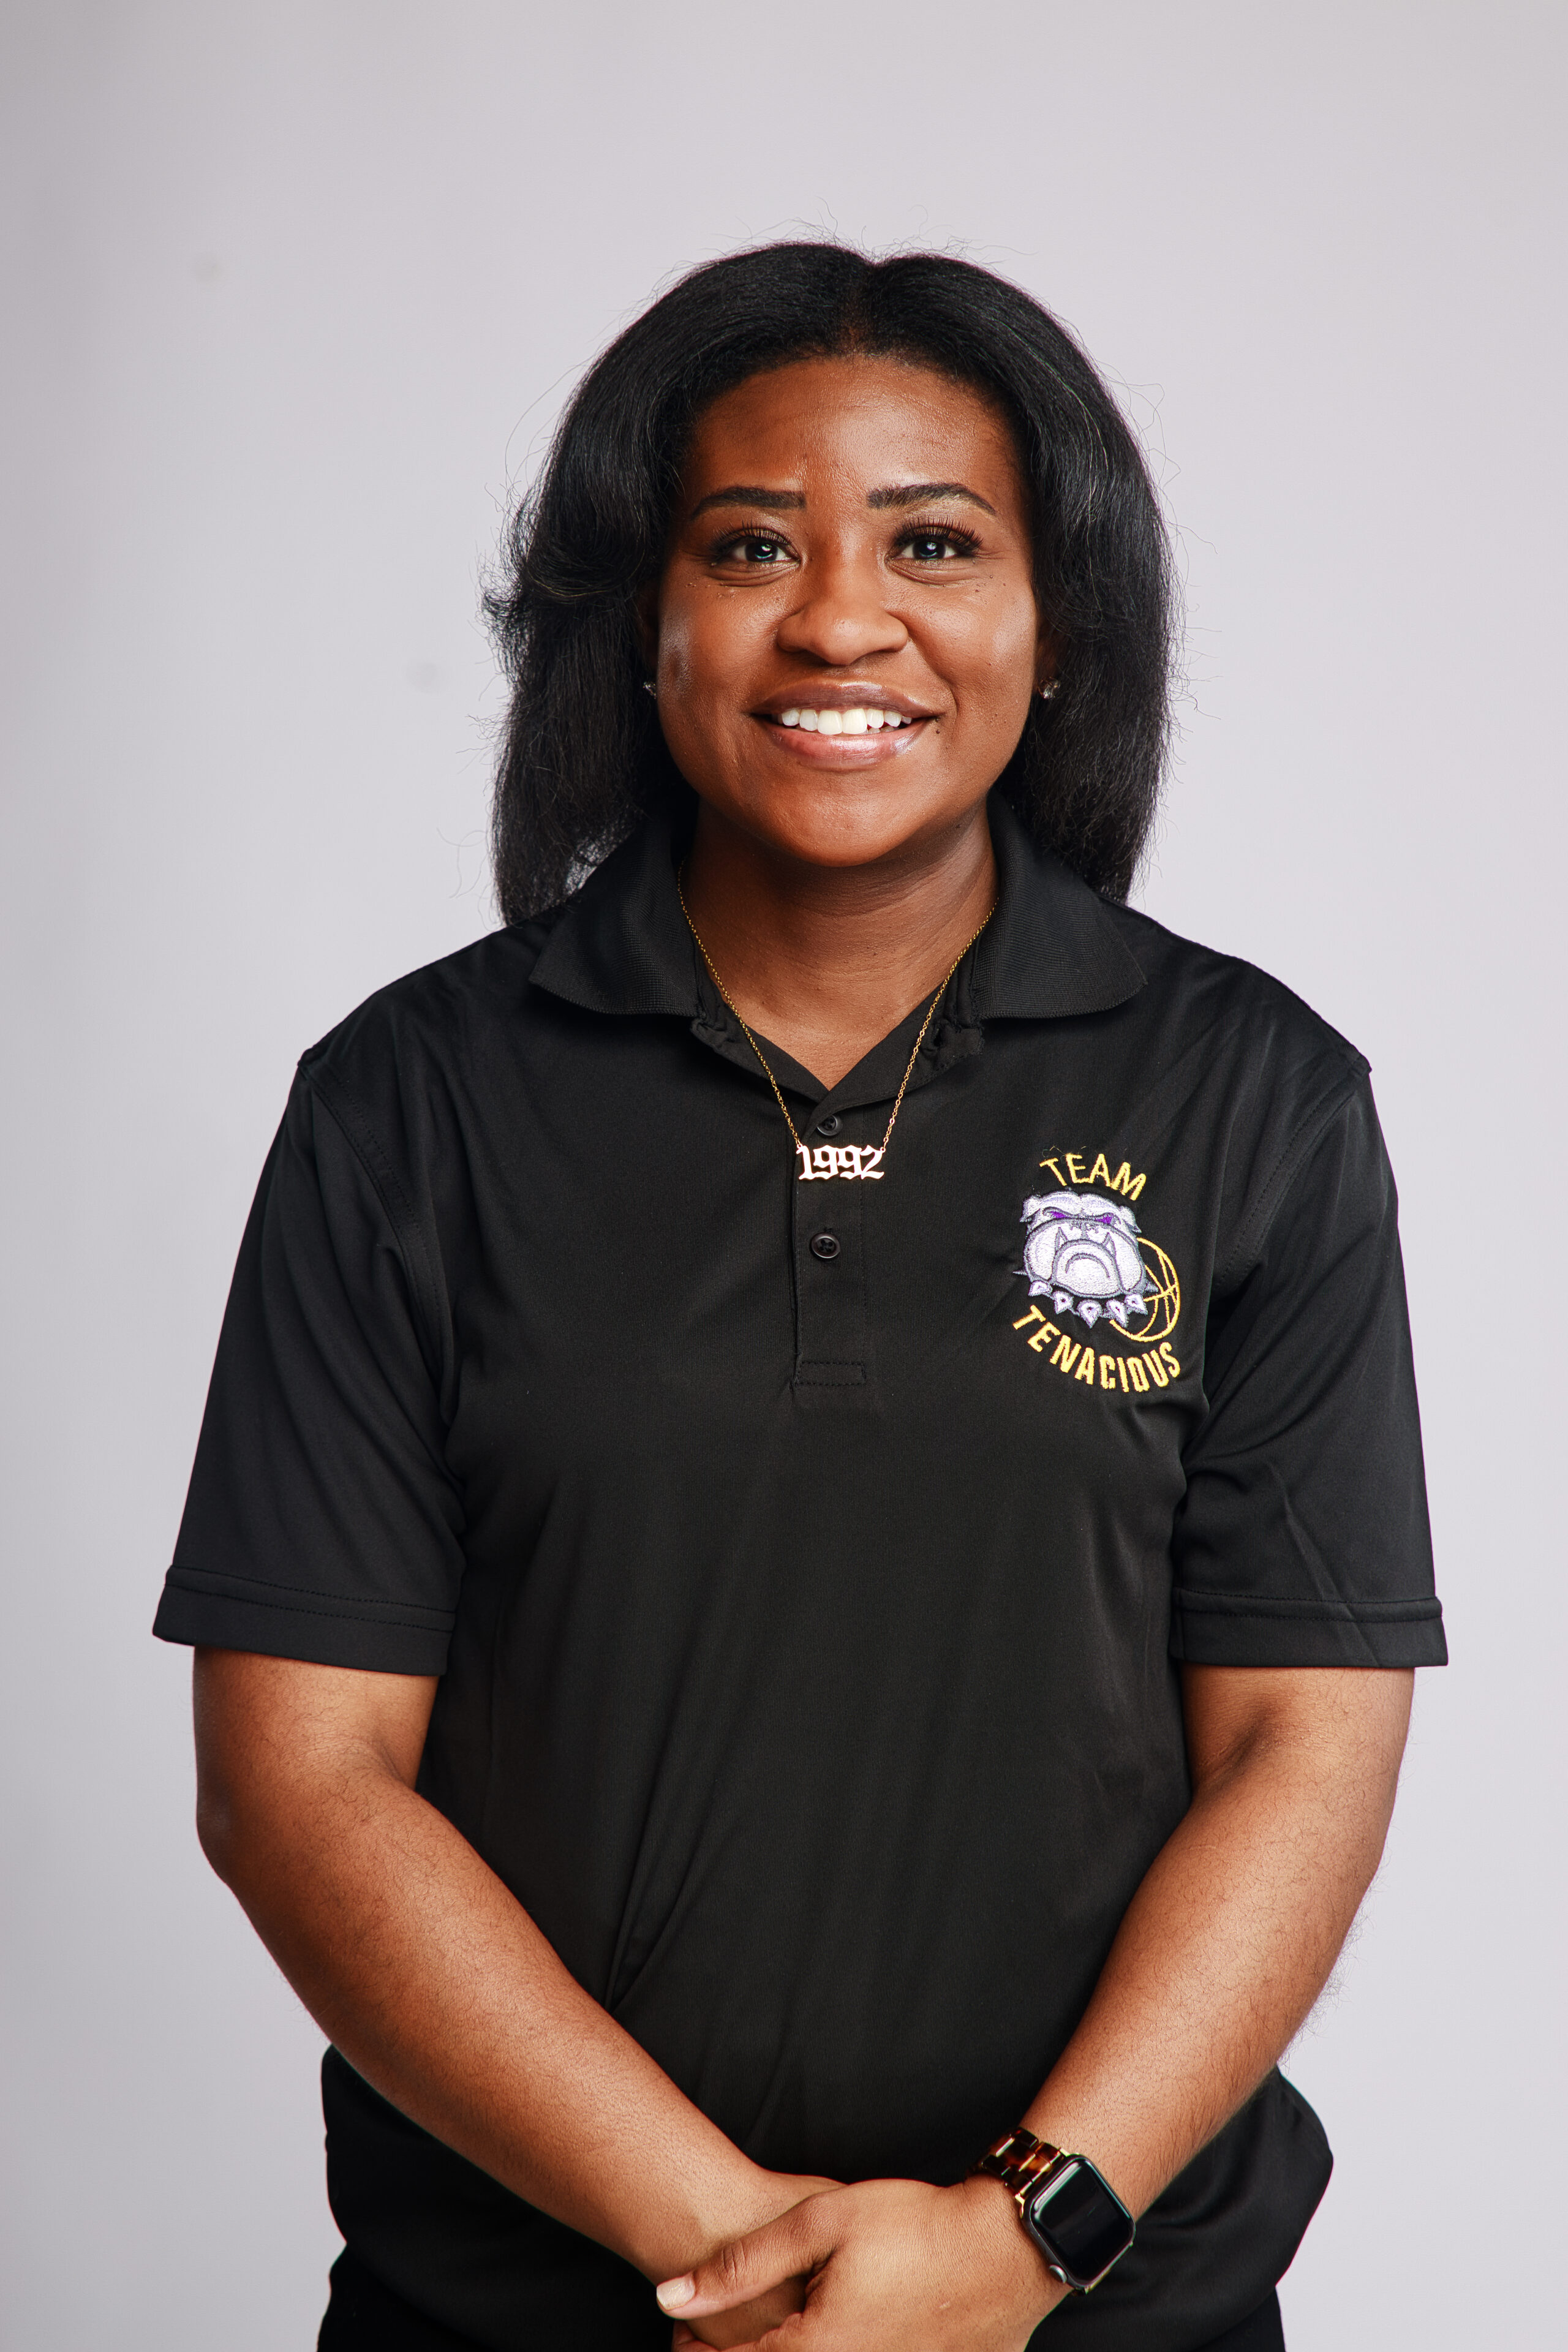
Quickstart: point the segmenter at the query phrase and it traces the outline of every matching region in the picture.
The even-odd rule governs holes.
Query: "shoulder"
[[[1286,1087],[1304,1099],[1325,1093],[1343,1097],[1365,1079],[1371,1067],[1365,1056],[1285,982],[1254,964],[1184,938],[1138,909],[1116,905],[1106,908],[1145,976],[1146,987],[1140,994],[1140,1013],[1175,1045],[1202,1053],[1212,1066],[1224,1070],[1248,1091]]]
[[[533,969],[558,917],[553,913],[486,935],[471,945],[395,980],[374,992],[300,1055],[300,1073],[308,1083],[329,1094],[337,1088],[374,1096],[390,1082],[415,1083],[426,1072],[453,1072],[476,1055],[482,1058],[537,1015],[539,1002],[530,984]]]
[[[1145,986],[1131,1006],[1149,1083],[1164,1117],[1178,1122],[1200,1108],[1205,1144],[1234,1247],[1243,1253],[1265,1233],[1296,1178],[1316,1150],[1346,1118],[1366,1129],[1375,1152],[1381,1153],[1366,1057],[1286,983],[1254,964],[1189,940],[1139,910],[1116,906],[1108,909],[1145,976]]]
[[[490,1132],[493,1105],[505,1098],[542,1022],[551,1019],[553,1000],[531,985],[531,974],[557,919],[553,914],[489,934],[469,946],[395,980],[371,995],[300,1057],[290,1118],[303,1121],[323,1150],[321,1121],[348,1144],[390,1204],[423,1191],[422,1169],[465,1160],[474,1141]]]

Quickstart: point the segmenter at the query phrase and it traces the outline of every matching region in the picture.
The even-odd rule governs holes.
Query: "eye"
[[[713,551],[714,561],[743,568],[772,568],[788,560],[790,551],[786,542],[780,537],[764,531],[751,530],[731,534],[718,543]]]
[[[906,531],[896,543],[893,551],[896,557],[912,561],[923,566],[945,563],[974,555],[978,551],[980,542],[976,535],[958,525],[921,525]]]

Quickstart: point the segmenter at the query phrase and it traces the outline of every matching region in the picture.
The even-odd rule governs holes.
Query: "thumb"
[[[831,2215],[823,2210],[831,2203],[831,2192],[809,2197],[774,2221],[731,2242],[687,2275],[661,2283],[655,2291],[663,2312],[686,2321],[741,2305],[789,2280],[813,2271],[828,2258],[837,2242]]]

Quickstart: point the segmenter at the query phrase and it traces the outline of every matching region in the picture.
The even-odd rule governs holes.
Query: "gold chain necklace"
[[[817,1147],[815,1153],[801,1139],[777,1081],[757,1039],[731,996],[692,919],[684,897],[684,866],[677,873],[678,897],[688,926],[721,997],[742,1029],[767,1078],[800,1158],[800,1181],[826,1181],[837,1177],[880,1181],[885,1171],[882,1166],[905,1094],[931,1020],[960,963],[990,922],[995,902],[952,963],[926,1011],[898,1091],[880,1146]]]

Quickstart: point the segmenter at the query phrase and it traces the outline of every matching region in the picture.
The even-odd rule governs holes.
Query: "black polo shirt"
[[[917,1013],[827,1094],[782,1053],[772,1057],[812,1157],[802,1171],[767,1083],[702,968],[677,904],[669,831],[652,823],[554,916],[507,929],[378,993],[303,1060],[239,1255],[160,1634],[347,1666],[442,1675],[419,1783],[513,1890],[577,1978],[743,2149],[770,2168],[952,2180],[1025,2108],[1079,2018],[1131,1896],[1190,1800],[1175,1664],[1395,1667],[1441,1661],[1394,1194],[1362,1058],[1277,982],[1095,897],[993,803],[1001,900],[927,1034],[885,1162],[873,1160],[919,1024]],[[483,2347],[668,2345],[649,2289],[618,2259],[533,2210],[401,2117],[331,2053],[325,2070],[332,2208],[353,2248],[401,2296]],[[1108,2352],[1162,2352],[1218,2334],[1267,2296],[1320,2197],[1331,2161],[1317,2119],[1278,2074],[1158,2202],[1106,2286],[1049,2324]]]

